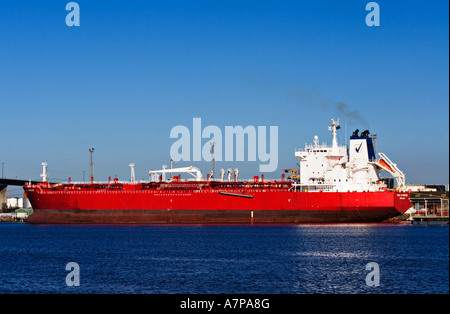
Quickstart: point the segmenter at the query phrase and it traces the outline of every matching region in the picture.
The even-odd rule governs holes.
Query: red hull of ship
[[[28,218],[27,222],[38,224],[85,224],[89,223],[98,224],[252,224],[303,223],[340,223],[363,222],[380,222],[399,215],[406,211],[410,206],[409,193],[391,191],[369,192],[295,192],[288,189],[232,190],[225,193],[211,189],[179,190],[135,189],[130,186],[119,190],[50,190],[29,186],[24,188],[35,212]]]

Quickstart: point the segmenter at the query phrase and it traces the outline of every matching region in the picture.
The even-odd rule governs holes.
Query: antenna
[[[230,182],[231,181],[232,169],[230,168],[227,169],[228,181]]]
[[[91,184],[93,184],[94,180],[94,172],[93,157],[93,153],[95,149],[94,148],[90,148],[89,150],[90,154],[90,164],[91,180]]]

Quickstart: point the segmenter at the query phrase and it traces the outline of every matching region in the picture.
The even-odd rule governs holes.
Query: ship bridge
[[[337,131],[340,127],[339,122],[332,119],[328,130],[332,132],[332,145],[319,144],[318,135],[314,136],[314,145],[305,145],[305,149],[296,149],[295,156],[300,160],[298,180],[297,184],[302,185],[309,190],[362,191],[374,191],[386,188],[380,177],[380,172],[385,171],[392,175],[397,181],[397,188],[401,190],[405,189],[405,178],[403,172],[391,161],[382,153],[377,153],[381,158],[377,161],[375,147],[375,143],[376,135],[370,135],[368,130],[363,131],[360,136],[357,129],[350,138],[349,147],[345,146],[339,146],[337,139]]]

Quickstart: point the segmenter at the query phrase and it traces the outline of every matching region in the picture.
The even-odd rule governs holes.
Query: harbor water
[[[57,294],[63,293],[138,294],[359,294],[449,294],[449,225],[426,225],[380,224],[241,226],[188,225],[178,226],[138,225],[127,226],[71,225],[32,225],[20,223],[2,223],[0,227],[0,294],[36,293]],[[70,276],[72,269],[67,265],[78,265],[77,285],[70,285]]]

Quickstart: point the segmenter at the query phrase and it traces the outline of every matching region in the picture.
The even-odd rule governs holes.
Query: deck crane
[[[193,166],[188,166],[190,167],[173,168],[169,169],[163,169],[159,170],[149,171],[149,175],[151,176],[152,174],[167,173],[179,172],[188,173],[195,177],[196,181],[201,181],[202,179],[202,175],[201,171],[197,168]]]

